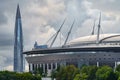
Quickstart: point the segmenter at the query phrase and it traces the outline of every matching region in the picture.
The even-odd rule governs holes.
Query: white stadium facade
[[[82,37],[75,39],[67,43],[65,46],[52,48],[38,49],[34,49],[31,51],[24,52],[24,54],[27,54],[26,58],[29,64],[29,71],[33,71],[32,72],[37,68],[42,67],[44,72],[47,71],[49,72],[55,69],[57,69],[58,66],[65,65],[70,65],[72,64],[76,66],[76,67],[80,67],[85,64],[86,65],[95,65],[99,66],[104,65],[108,65],[112,67],[115,67],[120,60],[120,34],[101,34],[99,37],[99,44],[96,43],[96,39],[97,35],[94,35]]]
[[[88,36],[80,37],[76,39],[72,40],[68,42],[67,41],[69,37],[71,31],[74,24],[74,21],[73,24],[71,26],[70,31],[69,29],[68,35],[63,46],[57,47],[51,47],[53,44],[64,23],[65,21],[65,19],[63,23],[60,27],[60,28],[57,32],[54,38],[52,43],[51,44],[49,48],[47,45],[44,45],[38,46],[36,42],[34,46],[34,47],[35,48],[30,51],[27,51],[22,54],[26,54],[26,59],[29,65],[29,70],[30,72],[34,72],[37,68],[42,68],[44,73],[46,72],[49,74],[53,70],[57,69],[58,67],[59,66],[74,65],[79,68],[83,65],[95,65],[97,66],[108,65],[112,67],[116,67],[118,62],[120,62],[120,34],[100,34],[100,29],[101,13],[100,15],[98,27],[97,35],[94,35],[94,27],[96,26],[93,26],[93,30],[92,35]]]

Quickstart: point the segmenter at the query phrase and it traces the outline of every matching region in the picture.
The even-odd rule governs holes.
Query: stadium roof
[[[78,44],[91,43],[96,43],[97,35],[92,35],[88,36],[80,37],[78,38],[70,41],[65,45],[73,45]],[[120,43],[120,34],[102,34],[99,36],[99,40],[100,44],[102,42],[118,42],[119,41]]]

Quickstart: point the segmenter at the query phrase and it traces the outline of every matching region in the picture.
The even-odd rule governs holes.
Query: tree
[[[36,68],[34,71],[34,74],[38,74],[42,75],[43,71],[43,68],[42,67],[38,67],[40,68]]]
[[[114,73],[115,73],[117,78],[119,79],[117,80],[120,80],[120,63],[116,68]]]
[[[23,73],[12,72],[8,71],[0,71],[0,80],[41,80],[41,78],[40,74],[38,75],[39,74],[35,75],[31,75],[33,74],[27,72]]]
[[[84,74],[83,73],[87,75],[87,80],[95,80],[96,77],[95,74],[98,68],[96,67],[98,66],[82,66],[80,70],[80,74]]]
[[[56,74],[56,80],[65,80],[66,78],[66,70],[65,66],[61,66],[57,73]]]
[[[95,78],[95,74],[98,68],[96,67],[98,66],[82,66],[80,70],[79,75],[78,73],[74,79],[76,80],[79,80],[79,79],[77,79],[79,76],[80,79],[80,80],[91,80],[95,80],[96,76]]]
[[[69,66],[64,67],[66,66],[59,67],[61,68],[56,72],[56,80],[73,80],[75,76],[77,73],[78,69],[73,65],[69,65]]]
[[[116,68],[115,70],[119,72],[120,72],[120,63]]]
[[[79,74],[76,74],[75,78],[73,79],[76,80],[87,80],[88,76],[88,75],[85,74],[87,73],[83,73]]]
[[[87,80],[95,80],[96,78],[95,74],[98,68],[97,66],[89,66],[89,69],[88,76]]]
[[[55,77],[56,79],[57,70],[52,70],[51,75],[52,80],[54,80]]]
[[[96,75],[96,80],[117,80],[117,79],[114,73],[112,68],[108,66],[105,66],[101,67],[97,70]]]

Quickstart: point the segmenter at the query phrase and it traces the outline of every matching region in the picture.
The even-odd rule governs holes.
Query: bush
[[[19,73],[7,71],[0,71],[0,80],[41,80],[41,76],[39,74],[35,75],[31,75],[33,74],[27,72],[25,73]]]

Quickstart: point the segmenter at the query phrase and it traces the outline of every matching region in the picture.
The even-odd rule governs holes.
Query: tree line
[[[55,70],[52,71],[51,76],[52,80],[54,80],[54,77],[57,80],[120,80],[120,65],[119,65],[115,68],[109,67],[111,66],[106,66],[108,65],[98,67],[96,66],[87,66],[85,65],[80,68],[75,67],[74,65],[70,65],[66,66],[60,66]],[[46,75],[48,74],[44,75],[42,69],[35,69],[37,70],[33,73],[28,72],[22,73],[13,72],[9,71],[0,71],[0,80],[41,80],[41,76],[42,77],[48,76]]]
[[[56,79],[57,80],[120,80],[120,65],[117,66],[116,69],[113,68],[109,66],[99,66],[101,67],[93,66],[82,66],[80,69],[75,67],[74,65],[70,65],[68,66],[64,66],[60,67],[56,70],[52,71],[52,75],[51,76],[53,80],[54,80],[55,77]]]
[[[34,75],[28,72],[22,73],[13,72],[9,71],[0,71],[0,80],[42,80],[40,75],[38,74],[36,74]]]

